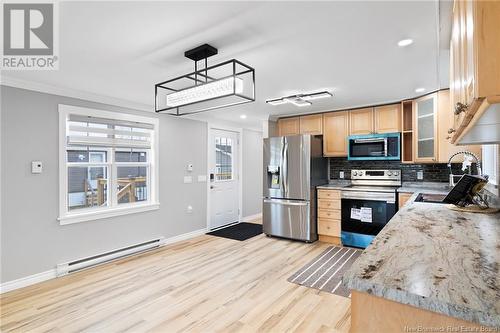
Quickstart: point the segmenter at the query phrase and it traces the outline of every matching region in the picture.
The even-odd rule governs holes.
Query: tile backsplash
[[[424,164],[404,164],[399,161],[349,161],[345,158],[329,158],[330,179],[340,179],[339,176],[340,171],[344,171],[344,179],[350,179],[351,169],[402,169],[402,182],[409,181],[413,182],[417,181],[440,182],[449,182],[449,169],[446,163]],[[461,174],[465,173],[461,170],[462,164],[460,163],[452,163],[452,170],[454,174]],[[423,180],[417,180],[417,171],[423,171]],[[473,165],[473,172],[476,173],[475,165]]]

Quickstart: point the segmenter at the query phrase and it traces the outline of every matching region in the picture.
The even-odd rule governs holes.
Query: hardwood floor
[[[330,245],[318,242],[311,244],[274,239],[261,235],[243,242],[210,236],[202,236],[91,269],[7,293],[1,296],[0,332],[142,332],[146,331],[165,332],[263,331],[274,332],[292,331],[299,332],[348,332],[350,324],[350,299],[293,284],[285,280]]]

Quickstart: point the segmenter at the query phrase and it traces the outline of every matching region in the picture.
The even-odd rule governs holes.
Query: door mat
[[[253,223],[242,222],[237,224],[214,231],[206,234],[209,235],[231,239],[235,240],[242,241],[249,239],[258,235],[262,233],[262,225]]]
[[[322,253],[298,271],[289,278],[288,281],[294,283],[307,287],[317,289],[345,297],[349,297],[351,291],[342,285],[342,277],[345,271],[347,271],[355,261],[361,254],[362,250],[353,248],[332,246],[328,248]]]

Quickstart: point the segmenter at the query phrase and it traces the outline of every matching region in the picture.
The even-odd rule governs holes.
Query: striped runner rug
[[[332,246],[328,248],[313,260],[290,277],[288,281],[293,283],[346,297],[350,297],[350,291],[342,285],[342,277],[345,271],[349,269],[354,262],[361,254],[362,250],[353,248]]]

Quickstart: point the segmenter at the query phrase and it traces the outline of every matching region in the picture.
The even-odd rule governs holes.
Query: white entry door
[[[232,223],[237,222],[239,217],[239,177],[238,173],[239,167],[238,161],[239,151],[239,133],[230,131],[215,129],[211,129],[209,137],[210,139],[209,145],[210,201],[210,217],[209,228],[214,229]]]

